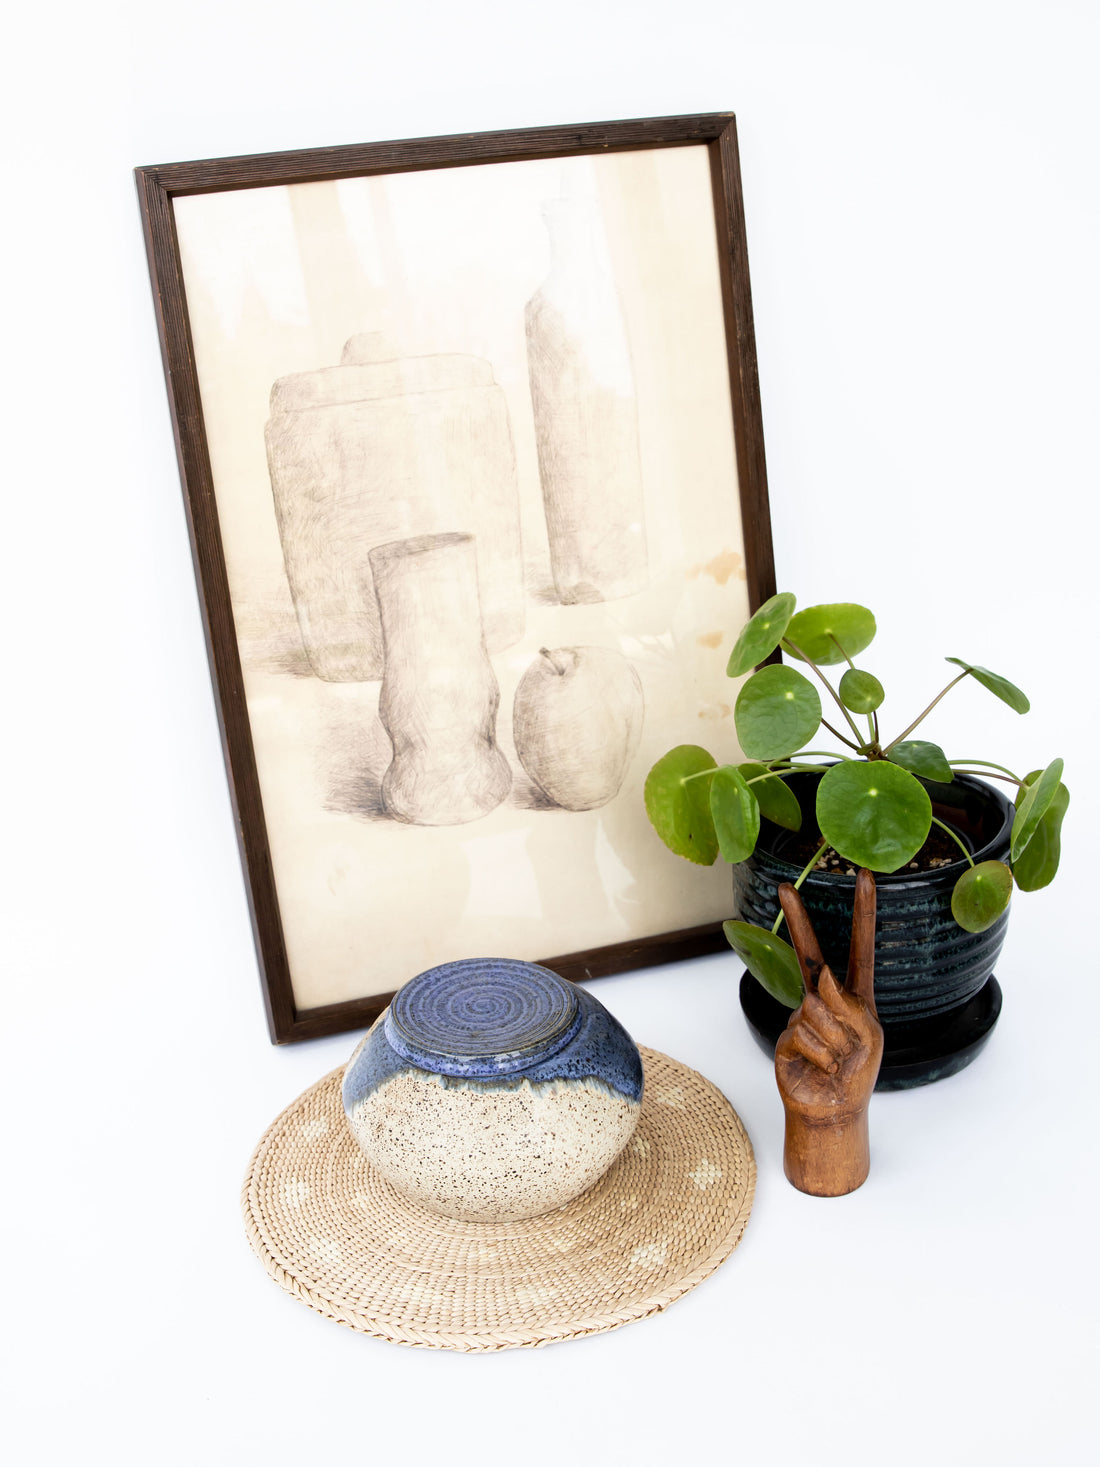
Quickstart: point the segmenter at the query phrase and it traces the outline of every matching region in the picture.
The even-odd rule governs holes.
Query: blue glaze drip
[[[528,1083],[596,1080],[634,1103],[642,1101],[643,1071],[638,1049],[622,1025],[585,989],[567,985],[576,1003],[576,1023],[569,1041],[552,1053],[541,1052],[540,1057],[525,1066],[476,1076],[460,1070],[449,1075],[434,1064],[414,1064],[390,1044],[388,1034],[390,1010],[377,1021],[348,1066],[343,1083],[343,1105],[347,1112],[395,1075],[415,1067],[440,1076],[441,1082],[489,1090],[511,1090]]]

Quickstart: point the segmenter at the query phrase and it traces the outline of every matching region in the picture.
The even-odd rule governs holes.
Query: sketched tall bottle
[[[475,540],[470,534],[450,533],[411,538],[377,547],[368,552],[380,616],[385,662],[378,714],[393,744],[393,759],[382,781],[382,801],[387,814],[406,823],[436,826],[459,824],[480,818],[501,803],[512,786],[511,768],[497,745],[495,730],[500,691],[485,646],[479,595]]]
[[[550,238],[551,269],[544,283],[527,304],[525,314],[528,366],[541,482],[554,583],[561,603],[574,604],[615,599],[644,589],[649,577],[638,433],[637,405],[629,344],[597,200],[577,197],[552,200],[542,207]]]

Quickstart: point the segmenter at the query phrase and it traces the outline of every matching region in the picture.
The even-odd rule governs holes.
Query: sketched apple
[[[627,658],[613,649],[590,646],[542,649],[519,683],[513,704],[513,731],[517,755],[526,773],[555,804],[570,811],[591,810],[606,804],[618,793],[639,740],[644,714],[644,699],[638,674]]]

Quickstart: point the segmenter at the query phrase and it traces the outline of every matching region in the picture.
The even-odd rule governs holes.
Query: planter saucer
[[[1003,991],[992,974],[978,993],[966,1003],[945,1014],[905,1024],[894,1022],[885,1030],[885,1049],[876,1091],[890,1091],[914,1088],[954,1075],[969,1065],[983,1049],[1001,1013]],[[747,971],[742,975],[739,994],[741,1006],[751,1031],[762,1051],[771,1059],[777,1041],[792,1013],[769,994]]]

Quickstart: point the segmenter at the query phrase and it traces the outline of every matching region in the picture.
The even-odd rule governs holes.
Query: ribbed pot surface
[[[979,991],[992,972],[1003,943],[1008,919],[1007,912],[982,934],[967,933],[956,924],[950,910],[951,892],[967,863],[961,860],[928,873],[876,874],[877,916],[875,955],[875,998],[883,1026],[932,1017],[964,1004]],[[970,776],[960,775],[949,786],[922,780],[931,797],[935,815],[958,831],[970,848],[975,861],[1007,858],[1013,811],[1001,792]],[[801,868],[782,858],[783,846],[791,842],[791,834],[765,820],[754,856],[732,868],[736,917],[769,929],[778,914],[777,888],[783,881],[794,882]],[[799,888],[828,963],[840,977],[846,971],[851,932],[855,877],[814,872]],[[814,806],[818,775],[796,773],[785,778],[803,808],[803,829],[816,829]]]

